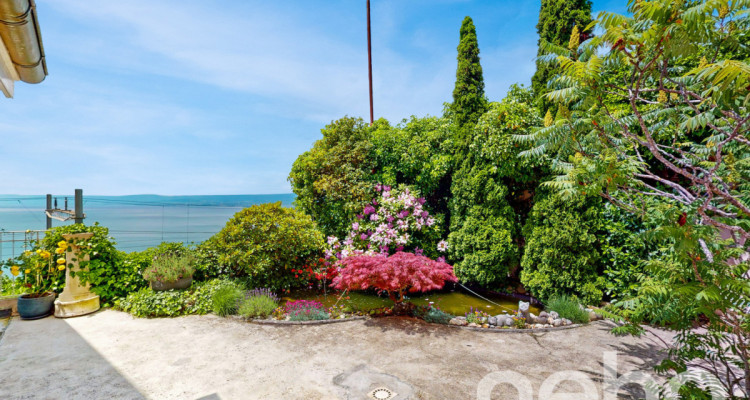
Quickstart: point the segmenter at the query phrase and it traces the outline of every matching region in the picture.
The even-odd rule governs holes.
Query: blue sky
[[[35,86],[17,82],[15,99],[3,99],[0,123],[0,194],[72,193],[74,188],[83,188],[85,194],[110,195],[154,193],[165,195],[290,193],[287,175],[295,158],[318,140],[322,126],[344,115],[367,117],[368,112],[365,0],[209,1],[163,0],[157,2],[141,0],[95,2],[79,0],[37,0],[37,6],[49,72],[45,81]],[[539,1],[372,0],[375,115],[397,122],[412,115],[439,115],[454,86],[459,25],[466,14],[475,19],[487,92],[489,100],[500,100],[513,82],[529,84],[534,68]],[[594,2],[594,10],[624,11],[624,1]]]

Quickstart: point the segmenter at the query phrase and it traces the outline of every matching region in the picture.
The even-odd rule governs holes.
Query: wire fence
[[[117,249],[128,252],[137,251],[166,242],[179,242],[184,244],[199,243],[220,231],[235,213],[254,204],[281,201],[284,206],[291,206],[293,195],[231,195],[227,196],[194,196],[160,197],[145,196],[121,197],[88,196],[83,198],[83,206],[86,217],[84,223],[91,225],[97,222],[101,225],[109,228],[109,233],[115,240]],[[0,196],[0,260],[6,260],[17,256],[30,246],[30,239],[44,238],[46,196],[13,196]],[[70,224],[72,221],[61,222],[53,220],[53,227]],[[66,203],[66,196],[55,196],[61,206]],[[29,229],[34,238],[27,238],[25,229]]]
[[[32,247],[34,241],[37,241],[44,237],[46,231],[42,230],[10,231],[0,230],[0,260],[11,259],[16,257]]]

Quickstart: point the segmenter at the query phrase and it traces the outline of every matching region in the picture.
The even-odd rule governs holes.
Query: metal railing
[[[26,251],[31,249],[33,242],[38,241],[44,237],[45,230],[8,231],[0,230],[0,260],[12,259]]]

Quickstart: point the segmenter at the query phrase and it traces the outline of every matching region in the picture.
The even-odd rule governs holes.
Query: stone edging
[[[446,324],[435,324],[427,323],[433,325],[439,325],[467,330],[479,331],[484,332],[490,331],[498,333],[522,333],[549,332],[573,329],[589,325],[597,321],[593,321],[588,324],[575,324],[557,327],[541,328],[529,328],[525,329],[511,328],[486,328],[465,326]],[[313,321],[297,321],[275,320],[257,320],[253,319],[247,320],[243,317],[237,316],[231,316],[231,319],[240,320],[259,325],[280,326],[309,325],[321,325],[344,322],[363,320],[370,318],[366,316],[357,316],[340,319],[333,319]]]
[[[256,320],[252,319],[247,321],[247,322],[260,325],[320,325],[336,323],[352,321],[359,320],[363,320],[368,317],[362,316],[355,316],[342,319],[334,319],[311,321],[296,321],[274,320]],[[245,319],[240,317],[239,319]]]
[[[543,328],[529,328],[525,329],[511,328],[488,328],[474,327],[455,325],[447,324],[447,326],[468,330],[481,331],[485,332],[490,331],[500,333],[523,333],[546,332],[550,332],[555,331],[572,329],[582,327],[589,324],[575,324],[557,327]]]

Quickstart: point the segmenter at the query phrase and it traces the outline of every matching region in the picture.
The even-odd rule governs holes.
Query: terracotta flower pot
[[[150,283],[152,290],[157,291],[165,291],[175,289],[185,289],[191,286],[192,280],[192,276],[180,278],[176,281],[172,282],[168,282],[152,281]]]
[[[50,292],[40,297],[31,297],[27,294],[19,295],[17,303],[17,310],[20,317],[25,320],[31,320],[43,318],[51,314],[52,312],[54,301],[56,296],[54,292]]]

